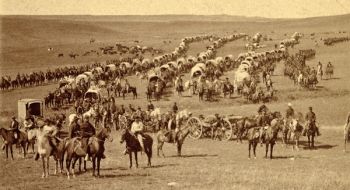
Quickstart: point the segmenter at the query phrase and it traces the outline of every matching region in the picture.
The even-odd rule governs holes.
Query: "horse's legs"
[[[137,151],[134,152],[135,160],[136,168],[138,168],[138,162]]]
[[[26,143],[24,142],[22,142],[22,147],[24,155],[24,159],[26,156]]]
[[[308,140],[308,148],[310,149],[311,148],[310,143],[310,136],[309,135],[307,136]]]
[[[182,142],[177,142],[177,155],[180,156],[181,156]]]
[[[265,147],[266,146],[265,158],[267,158],[269,147],[269,143],[266,143]]]
[[[7,143],[5,146],[6,156],[7,160],[8,158],[8,151],[9,145]]]
[[[47,172],[46,177],[50,176],[49,175],[49,156],[47,156],[46,160],[46,164],[47,168],[46,169],[46,174]]]
[[[68,157],[66,159],[66,170],[68,179],[70,179],[70,171],[71,159],[72,158]]]
[[[315,138],[314,133],[311,137],[311,147],[314,148],[314,136]]]
[[[250,155],[252,143],[251,142],[247,143],[249,144],[248,147],[248,152],[249,152],[248,157],[250,160],[251,155],[251,153]]]
[[[274,143],[271,143],[270,146],[270,159],[274,158],[273,157],[273,151]]]
[[[93,171],[92,176],[96,177],[95,176],[96,164],[96,158],[95,155],[92,159],[93,165]]]
[[[13,153],[12,143],[10,146],[10,151],[12,160],[14,160]]]
[[[45,167],[46,167],[45,163],[45,159],[46,158],[42,157],[43,171],[42,178],[44,178],[46,174]]]
[[[256,141],[254,144],[253,142],[253,147],[254,159],[256,159],[256,148],[258,143]]]
[[[160,150],[162,150],[163,143],[162,142],[158,142],[157,147],[157,155],[159,158],[159,154]]]
[[[78,158],[74,157],[72,159],[72,175],[74,179],[75,177],[75,164],[77,160],[77,159]]]
[[[58,167],[59,163],[59,159],[55,160],[55,168],[54,175],[57,175]]]
[[[129,155],[129,168],[132,168],[132,152],[130,150]]]
[[[101,158],[99,157],[97,157],[97,175],[99,178],[100,174],[100,164]]]

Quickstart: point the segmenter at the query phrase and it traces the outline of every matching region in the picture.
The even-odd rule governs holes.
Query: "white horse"
[[[294,140],[295,142],[295,144],[293,144],[293,151],[296,147],[296,150],[299,150],[299,141],[300,137],[302,134],[303,128],[299,123],[297,119],[292,119],[290,125],[290,136],[293,142]]]
[[[43,127],[37,130],[36,129],[37,145],[37,151],[39,155],[42,160],[43,167],[43,171],[42,178],[45,178],[49,176],[49,160],[50,156],[52,156],[54,152],[54,146],[53,148],[50,142],[50,138],[51,134],[53,134],[57,133],[58,129],[57,130],[56,126],[50,125],[44,125]],[[57,173],[58,163],[57,165],[58,159],[56,162],[55,174]]]

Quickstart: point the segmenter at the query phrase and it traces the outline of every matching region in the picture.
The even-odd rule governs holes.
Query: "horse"
[[[237,137],[237,144],[240,140],[240,143],[242,143],[243,136],[244,138],[250,129],[258,126],[255,118],[248,117],[244,117],[236,122],[235,127],[235,133]]]
[[[333,66],[331,66],[327,65],[325,73],[328,79],[331,79],[334,73],[333,68]]]
[[[74,179],[75,176],[74,167],[77,160],[81,157],[85,157],[86,155],[86,154],[82,148],[80,137],[75,137],[67,141],[65,149],[66,155],[66,170],[68,179],[70,179],[70,170],[72,173]],[[86,168],[86,164],[84,161],[84,169]],[[79,167],[79,172],[81,169],[81,167]]]
[[[270,159],[274,158],[273,157],[273,148],[277,139],[278,134],[279,130],[281,130],[282,129],[283,121],[280,117],[281,117],[279,112],[276,112],[272,115],[274,115],[274,119],[271,122],[271,126],[266,129],[265,134],[263,140],[264,138],[266,149],[265,154],[265,158],[269,157],[268,156],[269,146],[270,148]]]
[[[223,87],[223,93],[225,98],[227,94],[228,95],[229,95],[230,98],[234,92],[234,86],[231,84],[224,84]]]
[[[256,160],[256,148],[260,138],[260,132],[258,127],[253,127],[249,129],[248,130],[248,153],[249,151],[248,157],[250,160],[251,156],[251,148],[253,148],[254,159],[255,158]]]
[[[14,134],[14,130],[9,130],[4,128],[0,128],[0,133],[2,137],[5,141],[6,157],[8,160],[8,150],[10,147],[10,151],[12,160],[14,160],[12,146],[14,144],[20,144],[23,149],[23,153],[25,158],[26,156],[26,147],[28,140],[27,134],[21,131],[20,131],[18,136],[16,140]]]
[[[188,136],[191,131],[190,127],[189,126],[183,127],[185,128],[178,130],[180,131],[171,131],[171,128],[177,128],[175,127],[181,125],[180,122],[185,120],[189,118],[190,116],[189,112],[185,109],[177,113],[176,118],[176,122],[174,122],[171,118],[168,122],[168,127],[169,127],[168,131],[162,130],[159,131],[156,136],[157,136],[157,155],[159,158],[159,154],[160,150],[162,152],[162,156],[165,157],[164,153],[162,149],[163,146],[165,142],[170,143],[176,143],[177,145],[177,155],[181,157],[181,152],[182,146],[186,137]]]
[[[293,151],[296,147],[297,150],[299,150],[299,141],[300,137],[302,134],[303,128],[298,121],[299,120],[293,119],[292,120],[290,124],[291,125],[290,128],[290,136],[293,142],[294,140],[295,142],[295,144],[293,144]]]
[[[104,143],[106,139],[110,142],[114,141],[113,140],[113,139],[110,133],[111,133],[111,129],[107,127],[104,127],[97,131],[95,136],[91,137],[90,137],[88,145],[88,147],[90,151],[90,156],[92,157],[93,169],[92,176],[96,176],[99,177],[100,175],[100,163],[105,149],[104,147]],[[80,159],[86,155],[84,151],[81,146],[80,138],[76,137],[67,142],[67,146],[66,150],[67,154],[66,161],[67,173],[68,179],[70,179],[69,172],[71,162],[72,164],[72,174],[74,178],[75,176],[74,170],[75,162],[79,159],[79,171],[81,171],[81,161]],[[86,162],[84,159],[84,168],[86,172]],[[97,175],[95,175],[96,169],[97,171]]]
[[[316,135],[316,124],[313,124],[307,123],[303,133],[304,134],[307,136],[308,140],[308,148],[314,148],[314,138]]]
[[[50,156],[54,156],[55,162],[56,160],[55,174],[57,173],[58,167],[59,162],[60,164],[60,168],[61,172],[62,172],[65,143],[65,139],[61,140],[55,145],[51,142],[55,140],[56,140],[57,143],[57,139],[53,139],[53,138],[49,136],[48,132],[53,130],[57,130],[57,127],[55,126],[44,125],[44,126],[38,129],[36,134],[38,145],[38,149],[37,151],[42,160],[43,167],[43,171],[42,178],[45,178],[49,176],[49,160]]]
[[[137,138],[133,135],[131,133],[128,129],[124,129],[121,134],[121,138],[120,143],[126,142],[126,146],[128,151],[130,164],[129,167],[130,169],[132,166],[132,153],[134,153],[136,165],[136,168],[138,168],[138,165],[137,152],[142,150],[139,142]],[[145,152],[148,158],[148,162],[147,166],[151,167],[151,163],[152,151],[153,141],[152,137],[146,134],[143,135],[144,146]]]
[[[125,87],[122,91],[123,100],[124,98],[125,100],[125,94],[132,93],[133,95],[133,99],[137,99],[137,88],[135,87],[130,86],[128,89],[128,91]]]

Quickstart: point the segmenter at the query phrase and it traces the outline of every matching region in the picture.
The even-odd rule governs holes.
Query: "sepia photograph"
[[[350,0],[119,0],[0,0],[0,190],[61,190],[65,189],[84,190],[232,190],[350,190]]]

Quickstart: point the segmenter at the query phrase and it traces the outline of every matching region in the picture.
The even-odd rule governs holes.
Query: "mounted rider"
[[[143,135],[142,136],[144,129],[144,127],[140,117],[136,116],[134,121],[131,126],[131,132],[138,140],[141,148],[141,152],[142,151],[144,152]]]
[[[178,92],[178,95],[181,95],[184,90],[183,84],[183,80],[181,75],[176,79],[175,84],[178,86],[175,87],[177,92]]]
[[[147,106],[147,110],[148,112],[152,112],[155,108],[154,105],[153,105],[151,100],[149,100],[149,102]]]
[[[292,109],[292,104],[290,103],[288,103],[288,107],[286,111],[286,116],[285,114],[286,122],[289,123],[290,123],[295,116],[295,113],[293,107]]]
[[[78,137],[80,134],[80,128],[81,128],[79,124],[80,122],[80,120],[76,115],[73,119],[73,120],[70,126],[69,127],[68,134],[68,138],[71,138],[69,139],[76,137]]]
[[[34,118],[33,117],[29,117],[27,116],[24,121],[23,123],[25,131],[31,130],[31,129],[35,128]]]
[[[90,161],[89,154],[89,148],[88,146],[89,138],[95,135],[96,133],[96,131],[92,124],[89,121],[89,116],[84,114],[83,123],[80,128],[80,134],[82,138],[82,147],[86,154],[85,159],[85,161]]]
[[[20,132],[19,129],[19,122],[17,121],[15,116],[14,116],[10,119],[12,119],[10,127],[10,130],[12,130],[14,135],[15,140],[19,139]]]
[[[178,111],[178,107],[176,102],[175,101],[172,107],[172,110],[175,115]]]
[[[319,136],[320,136],[319,128],[316,125],[316,114],[313,112],[312,107],[309,107],[309,110],[305,117],[306,123],[306,130],[305,129],[303,134],[305,137],[307,130],[312,128],[314,127],[316,131],[316,135]]]
[[[54,151],[56,148],[58,143],[57,140],[57,135],[59,131],[55,124],[52,120],[48,119],[45,119],[44,122],[41,122],[41,120],[38,121],[38,126],[42,131],[44,135],[48,137],[49,143],[53,149]],[[34,157],[35,160],[37,160],[39,159],[39,155],[37,152]]]
[[[269,122],[267,113],[269,110],[265,104],[263,104],[258,108],[257,125],[260,129],[260,141],[261,145],[262,145],[266,129],[269,127]]]

